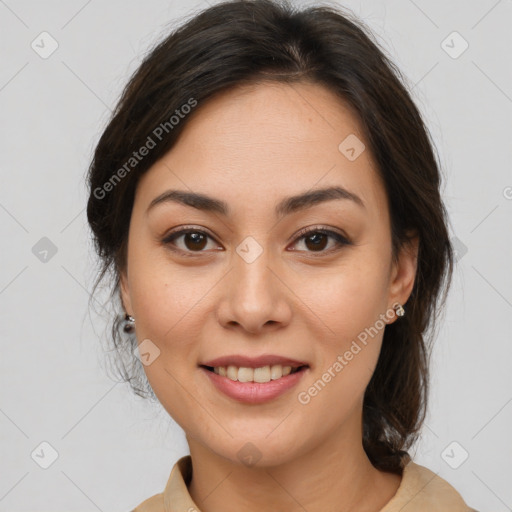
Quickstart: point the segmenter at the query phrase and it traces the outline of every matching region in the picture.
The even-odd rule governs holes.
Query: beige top
[[[478,512],[466,505],[459,493],[446,481],[427,468],[410,461],[404,466],[401,484],[393,498],[379,512]],[[187,487],[191,480],[192,470],[191,456],[187,455],[179,459],[173,467],[164,491],[145,500],[130,512],[200,512],[199,508],[192,499]]]

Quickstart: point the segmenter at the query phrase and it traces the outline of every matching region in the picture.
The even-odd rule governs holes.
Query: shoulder
[[[159,493],[145,500],[141,503],[135,508],[129,512],[161,512],[164,508],[164,497],[163,493]]]
[[[444,479],[439,476],[428,468],[410,461],[403,469],[402,481],[395,495],[380,512],[430,512],[434,510],[437,512],[478,512],[468,506],[462,497],[455,488]]]
[[[185,455],[175,462],[168,479],[164,491],[151,497],[146,499],[130,512],[160,512],[172,509],[187,510],[198,509],[189,494],[187,486],[190,481],[192,469],[191,459],[190,455]]]

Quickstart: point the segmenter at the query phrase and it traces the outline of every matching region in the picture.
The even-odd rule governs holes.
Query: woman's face
[[[159,401],[186,433],[189,442],[238,463],[260,458],[260,464],[273,465],[290,461],[321,445],[328,446],[341,436],[352,443],[361,441],[361,416],[363,396],[378,359],[385,324],[397,320],[391,308],[395,302],[405,303],[412,289],[416,268],[415,251],[403,252],[397,265],[392,262],[390,224],[386,194],[370,158],[357,118],[335,95],[318,85],[266,83],[224,92],[195,110],[176,145],[143,176],[138,185],[130,224],[126,274],[122,273],[121,290],[126,311],[135,317],[137,336],[147,377]],[[308,366],[299,372],[263,383],[236,382],[201,366],[220,357],[244,356],[251,359],[267,355],[290,359]],[[178,195],[150,206],[154,199],[169,191],[208,196],[209,200],[181,200]],[[269,369],[240,371],[241,379],[268,380]],[[275,366],[273,377],[279,377],[276,361],[241,361],[233,366],[258,367]],[[315,195],[315,191],[334,188],[328,193]],[[185,228],[189,234],[175,234]]]

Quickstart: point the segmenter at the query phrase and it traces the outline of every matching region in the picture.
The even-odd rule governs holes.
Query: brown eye
[[[204,252],[208,244],[208,239],[213,240],[213,238],[207,233],[201,230],[195,229],[182,229],[169,235],[162,240],[164,244],[169,246],[174,250],[180,251],[186,255],[190,255],[190,253],[199,253]]]
[[[305,239],[306,248],[307,247],[313,251],[321,250],[325,249],[328,242],[328,236],[323,233],[316,232],[307,236]]]
[[[161,241],[173,250],[181,253],[186,256],[194,256],[206,251],[208,244],[208,240],[214,240],[209,234],[201,230],[188,228],[190,229],[182,229],[170,234]],[[319,255],[333,251],[351,243],[347,238],[336,232],[331,230],[317,228],[315,229],[304,229],[296,240],[296,244],[303,241],[306,248],[305,252],[314,253],[320,253]],[[328,247],[330,240],[334,241],[330,248]],[[219,249],[218,245],[213,248]]]
[[[351,245],[351,242],[345,237],[335,231],[318,228],[308,229],[306,228],[299,233],[296,243],[303,241],[306,248],[306,252],[319,253],[328,253],[347,245]],[[330,239],[335,242],[326,250]]]
[[[206,234],[194,232],[190,232],[183,235],[184,237],[183,241],[187,249],[194,250],[202,250],[206,246],[207,238]]]

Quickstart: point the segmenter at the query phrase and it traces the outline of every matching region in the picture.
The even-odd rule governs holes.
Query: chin
[[[299,456],[299,447],[296,439],[288,431],[284,437],[275,436],[271,441],[272,434],[267,437],[268,432],[265,428],[264,433],[251,435],[237,436],[233,439],[228,436],[225,443],[219,444],[210,447],[214,452],[236,464],[250,468],[256,468],[273,467],[289,463]]]

